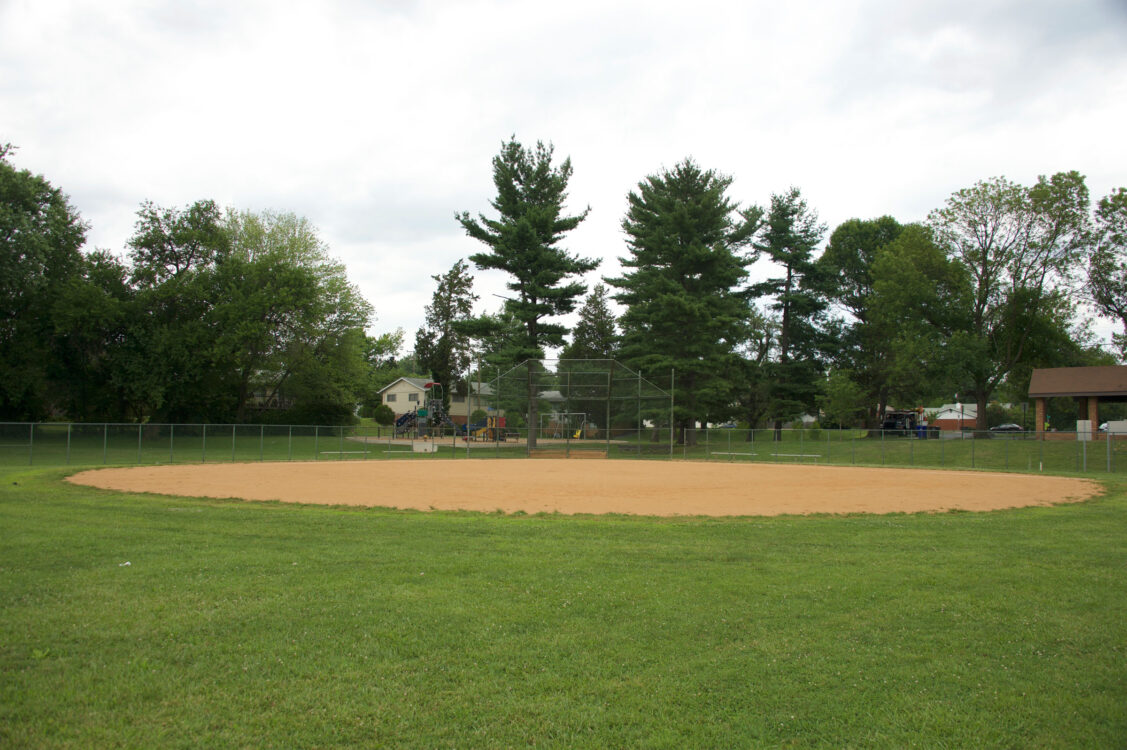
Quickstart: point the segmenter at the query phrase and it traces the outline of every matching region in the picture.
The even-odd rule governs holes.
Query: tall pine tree
[[[420,366],[425,369],[433,380],[443,385],[444,399],[448,402],[452,390],[463,384],[462,376],[470,365],[470,341],[468,336],[457,328],[457,323],[471,318],[473,304],[478,298],[473,292],[473,280],[464,261],[459,259],[447,273],[431,276],[437,283],[430,305],[425,307],[425,325],[416,332],[415,355]]]
[[[747,295],[738,290],[746,278],[749,259],[742,251],[757,231],[762,213],[756,206],[743,211],[725,195],[732,178],[699,167],[689,158],[669,170],[645,178],[628,197],[629,207],[623,222],[629,254],[620,260],[627,271],[620,277],[606,280],[619,291],[614,297],[627,308],[620,320],[622,331],[621,357],[631,366],[654,374],[675,370],[678,396],[674,418],[679,436],[697,421],[727,417],[734,401],[733,380],[725,376],[739,368],[737,348],[744,339],[749,312]]]
[[[776,431],[781,429],[783,420],[800,416],[803,412],[814,408],[822,373],[819,361],[819,335],[816,322],[826,306],[817,289],[818,275],[813,254],[825,231],[815,212],[809,208],[796,187],[784,194],[772,196],[765,229],[755,247],[779,267],[783,274],[752,286],[753,295],[773,297],[771,307],[779,316],[778,357],[770,369],[771,381],[768,414],[773,420]]]
[[[503,270],[513,278],[506,285],[516,296],[505,307],[523,324],[523,337],[513,343],[513,359],[543,360],[545,347],[562,347],[567,328],[547,319],[574,311],[576,299],[586,292],[585,283],[568,280],[597,268],[599,261],[570,254],[560,246],[564,236],[586,218],[589,208],[576,216],[565,216],[563,208],[572,171],[570,159],[565,159],[558,167],[552,164],[553,146],[538,142],[534,149],[526,149],[513,138],[502,146],[500,154],[493,159],[493,180],[498,194],[491,204],[500,216],[495,219],[463,213],[456,217],[469,236],[485,244],[488,250],[469,257],[478,268]],[[535,426],[538,422],[534,367],[530,365],[527,377],[529,424]],[[464,325],[461,331],[480,338],[494,319],[485,317]],[[529,448],[535,447],[535,431],[529,430]]]
[[[618,344],[617,321],[608,303],[608,295],[606,287],[600,283],[595,286],[587,297],[579,313],[579,319],[574,330],[571,343],[563,350],[561,357],[567,359],[614,359],[617,355]]]

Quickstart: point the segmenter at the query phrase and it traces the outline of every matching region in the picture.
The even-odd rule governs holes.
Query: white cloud
[[[92,226],[91,245],[122,250],[141,200],[178,206],[206,196],[240,208],[292,211],[311,218],[377,309],[379,329],[418,327],[436,275],[478,249],[454,223],[455,211],[486,212],[492,193],[490,161],[504,138],[551,140],[575,165],[569,209],[593,208],[590,217],[566,242],[572,251],[604,258],[603,274],[617,272],[625,195],[640,179],[689,155],[734,177],[733,196],[743,202],[767,203],[771,194],[796,184],[831,227],[850,217],[891,214],[904,221],[919,220],[954,190],[999,173],[1027,183],[1040,174],[1075,168],[1087,175],[1094,197],[1123,184],[1127,150],[1119,131],[1127,113],[1127,13],[1113,1],[897,3],[885,0],[773,3],[576,2],[550,5],[512,2],[102,2],[17,0],[0,5],[0,139],[20,145],[16,160],[66,190]],[[481,273],[482,307],[495,308],[504,279]]]

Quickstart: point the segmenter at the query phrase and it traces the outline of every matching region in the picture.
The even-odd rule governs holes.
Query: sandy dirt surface
[[[1100,493],[1096,482],[1065,477],[926,470],[691,462],[527,459],[523,460],[409,460],[182,465],[102,469],[77,473],[68,481],[106,489],[189,496],[327,504],[393,507],[426,510],[523,511],[528,513],[741,516],[825,513],[933,512],[954,509],[978,511],[1081,501]]]

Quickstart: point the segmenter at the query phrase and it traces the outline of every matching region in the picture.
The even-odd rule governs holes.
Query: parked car
[[[1012,423],[1006,423],[989,428],[991,432],[1023,432],[1024,430],[1020,425]]]
[[[1098,428],[1099,432],[1107,432],[1108,430],[1108,424],[1109,423],[1105,422],[1101,424],[1100,424]]]

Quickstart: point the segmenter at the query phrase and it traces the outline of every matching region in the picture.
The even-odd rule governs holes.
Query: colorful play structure
[[[455,435],[460,435],[465,440],[494,442],[505,440],[506,419],[502,417],[492,416],[468,426],[454,422],[446,412],[444,404],[442,385],[435,382],[427,382],[424,386],[426,395],[422,406],[401,415],[395,421],[394,429],[396,437],[407,435],[420,438],[433,436],[436,428],[443,426],[452,428]]]

